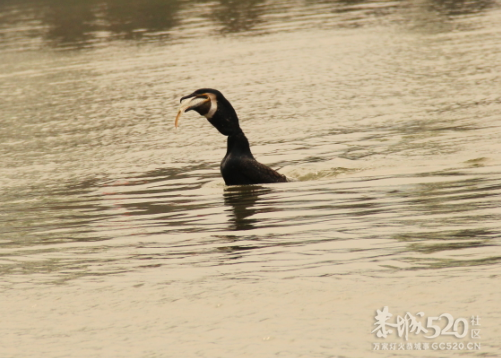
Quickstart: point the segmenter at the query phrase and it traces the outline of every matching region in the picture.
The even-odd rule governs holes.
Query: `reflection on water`
[[[269,212],[274,210],[269,205],[260,211],[256,207],[260,196],[270,193],[272,191],[265,187],[254,185],[252,186],[239,186],[226,188],[224,194],[224,202],[226,206],[231,207],[232,213],[233,213],[229,228],[231,230],[250,230],[256,227],[254,225],[260,221],[252,217],[259,212]]]
[[[429,7],[434,10],[445,15],[450,16],[459,16],[463,15],[474,14],[488,9],[497,3],[493,0],[484,0],[480,1],[474,0],[435,0],[431,1],[429,0]]]
[[[300,12],[295,10],[298,4],[286,1],[269,4],[262,0],[222,0],[215,2],[184,0],[145,0],[140,2],[131,0],[93,0],[85,1],[43,0],[39,1],[27,0],[7,1],[0,2],[0,39],[22,39],[25,35],[33,40],[41,38],[46,44],[57,47],[87,47],[105,40],[145,40],[145,36],[153,35],[157,40],[163,39],[173,34],[172,30],[183,25],[185,17],[200,16],[206,21],[212,22],[219,33],[243,33],[266,28],[268,23],[281,22],[285,23],[292,18],[297,20],[321,13],[324,17],[342,13],[346,22],[354,22],[359,25],[364,22],[364,18],[385,16],[397,9],[398,2],[384,1],[371,6],[362,1],[339,1],[333,2],[318,0],[305,2],[306,7]],[[449,17],[473,14],[487,10],[495,4],[494,0],[429,0],[421,2],[421,6],[429,11]],[[21,23],[30,25],[17,28],[16,32],[24,34],[20,36],[12,31]]]
[[[218,5],[213,8],[210,18],[220,24],[219,28],[221,33],[234,33],[250,31],[260,23],[264,21],[263,19],[266,9],[264,0],[246,0],[242,1],[236,0],[221,0]]]
[[[112,347],[101,356],[145,357],[167,352],[173,356],[273,356],[368,356],[364,344],[374,309],[393,303],[409,304],[400,311],[435,307],[459,316],[487,313],[496,318],[499,300],[494,279],[501,263],[501,128],[500,117],[501,9],[496,1],[281,1],[39,0],[9,0],[0,2],[0,174],[0,270],[2,295],[0,335],[8,337],[6,357],[58,356],[95,357],[94,346]],[[225,187],[218,170],[226,149],[226,141],[204,118],[188,113],[178,131],[172,127],[180,96],[201,87],[219,88],[233,102],[257,159],[298,181],[271,185]],[[495,356],[500,349],[495,329],[483,354]],[[113,350],[126,339],[139,343],[137,349],[120,354]],[[233,351],[209,351],[225,335]],[[38,338],[46,350],[20,342],[29,334]],[[179,341],[178,337],[193,337],[195,330],[208,344]],[[350,337],[333,334],[332,327],[351,328]],[[295,308],[276,319],[285,299]],[[102,318],[110,312],[117,312],[117,321]],[[149,352],[145,340],[158,338]],[[255,323],[256,333],[248,335],[249,322]],[[309,310],[302,321],[294,321],[304,309]],[[197,353],[185,354],[187,348],[196,347]],[[33,295],[23,300],[25,287]],[[307,339],[302,351],[295,348]],[[311,299],[321,297],[318,307]],[[254,351],[241,355],[247,346]],[[346,351],[340,341],[351,344]],[[114,322],[97,327],[96,322]]]
[[[306,1],[299,10],[287,2],[268,4],[262,1],[222,2],[157,1],[131,2],[111,1],[23,2],[23,11],[18,11],[19,2],[4,2],[1,6],[5,29],[22,20],[32,36],[42,36],[53,46],[91,46],[98,36],[111,36],[108,40],[136,39],[140,44],[143,36],[176,28],[204,39],[187,45],[168,43],[166,49],[124,48],[125,57],[117,67],[113,48],[104,54],[77,52],[75,59],[61,55],[24,63],[14,56],[4,63],[2,97],[8,101],[2,134],[3,182],[5,189],[2,209],[2,247],[23,253],[39,246],[56,254],[63,246],[103,242],[123,248],[130,237],[167,243],[162,258],[178,255],[176,247],[188,248],[193,255],[218,255],[227,237],[241,247],[273,250],[284,245],[303,247],[309,243],[383,238],[404,253],[373,266],[406,268],[433,267],[438,262],[461,266],[447,255],[466,251],[464,262],[497,262],[488,251],[500,229],[496,226],[498,199],[496,144],[498,98],[493,90],[499,52],[495,46],[479,46],[480,57],[456,44],[472,47],[469,37],[440,27],[439,35],[450,34],[451,42],[417,32],[397,38],[386,29],[373,40],[364,29],[339,27],[342,35],[333,37],[333,28],[344,21],[370,27],[367,19],[387,16],[391,25],[407,17],[424,21],[432,5],[440,9],[439,16],[473,14],[493,8],[492,2],[423,2],[415,6],[409,3],[344,1],[336,2]],[[227,88],[238,109],[259,158],[301,180],[283,185],[223,188],[217,167],[226,143],[204,120],[187,117],[185,125],[177,132],[170,131],[165,118],[175,111],[178,94],[201,86],[194,85],[217,72],[215,82]],[[192,31],[210,21],[219,34],[242,32],[250,36],[229,40],[225,54],[212,51],[216,42]],[[495,40],[496,33],[475,32],[475,26],[462,29],[481,43]],[[341,191],[338,177],[359,178]],[[27,36],[3,31],[5,47],[13,46],[10,36]],[[374,185],[390,179],[391,191],[375,189]],[[284,37],[265,36],[258,28],[272,30]],[[372,249],[358,248],[361,263]],[[389,176],[379,175],[388,167],[398,168]],[[289,36],[280,24],[298,32]],[[65,255],[76,261],[71,248]],[[204,61],[197,61],[199,53],[204,53]],[[429,254],[447,256],[430,259]],[[480,26],[474,17],[467,20]],[[38,20],[45,25],[32,27]],[[384,247],[377,257],[387,254]]]

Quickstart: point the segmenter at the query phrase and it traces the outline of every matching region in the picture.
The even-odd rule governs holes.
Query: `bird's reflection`
[[[256,204],[259,200],[259,197],[272,191],[269,188],[257,185],[246,185],[244,186],[232,186],[225,188],[224,197],[224,201],[225,205],[231,207],[232,215],[229,225],[229,230],[249,230],[253,229],[259,220],[253,217],[259,211]]]

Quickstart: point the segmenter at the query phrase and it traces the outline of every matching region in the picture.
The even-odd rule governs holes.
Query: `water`
[[[501,77],[501,9],[498,1],[403,1],[395,2],[329,1],[150,1],[103,0],[66,2],[15,0],[0,3],[0,173],[0,288],[0,349],[2,357],[320,357],[415,356],[448,357],[462,353],[472,357],[500,355],[501,291],[499,283],[501,216]],[[227,142],[205,119],[191,112],[183,116],[179,130],[173,127],[179,98],[205,86],[220,89],[236,108],[257,159],[296,180],[289,183],[226,188],[218,170]],[[394,334],[384,341],[372,333],[375,313],[386,305],[395,316],[423,311],[426,317],[449,313],[457,317],[481,316],[481,338],[410,338],[411,343],[480,342],[481,350],[446,350],[373,352],[374,342],[406,342]]]

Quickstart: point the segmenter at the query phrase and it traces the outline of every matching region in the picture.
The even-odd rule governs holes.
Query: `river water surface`
[[[0,2],[0,357],[369,357],[404,356],[435,357],[464,356],[493,357],[501,355],[501,9],[499,1],[482,0],[360,1],[287,1],[93,0],[89,1],[10,0]],[[204,86],[219,89],[233,103],[257,159],[295,180],[283,184],[225,187],[218,165],[226,152],[226,139],[194,111],[184,115],[176,131],[174,121],[180,97]],[[375,314],[387,305],[394,318],[423,311],[423,319],[448,313],[455,318],[480,316],[480,337],[473,337],[473,321],[465,338],[442,335],[434,339],[412,334],[407,341],[394,332],[385,339],[376,337]],[[479,343],[474,350],[432,349],[432,343]],[[412,349],[378,352],[374,343],[413,343]],[[429,343],[427,351],[417,351],[416,344]]]

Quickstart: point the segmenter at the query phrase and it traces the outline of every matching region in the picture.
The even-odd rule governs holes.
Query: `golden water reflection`
[[[38,40],[53,47],[72,48],[91,47],[104,41],[121,40],[153,40],[163,41],[175,35],[173,31],[184,27],[187,19],[198,16],[210,23],[209,28],[214,29],[216,33],[225,34],[260,32],[271,24],[287,23],[291,21],[300,21],[303,16],[307,20],[308,16],[320,12],[331,17],[340,13],[351,26],[363,25],[367,17],[383,17],[398,9],[399,4],[392,1],[384,1],[373,7],[364,7],[365,1],[343,1],[329,2],[318,0],[299,3],[285,1],[269,3],[263,0],[221,0],[215,3],[203,0],[147,0],[139,2],[131,0],[95,0],[85,1],[43,0],[39,1],[27,0],[11,0],[0,3],[0,44],[15,41],[31,46]],[[447,21],[452,18],[489,10],[495,4],[493,0],[458,1],[428,0],[420,4],[424,11],[444,16],[441,21]],[[8,29],[19,28],[15,33]],[[333,22],[344,20],[332,18]],[[31,44],[25,41],[30,38]],[[354,16],[346,16],[352,12]]]

